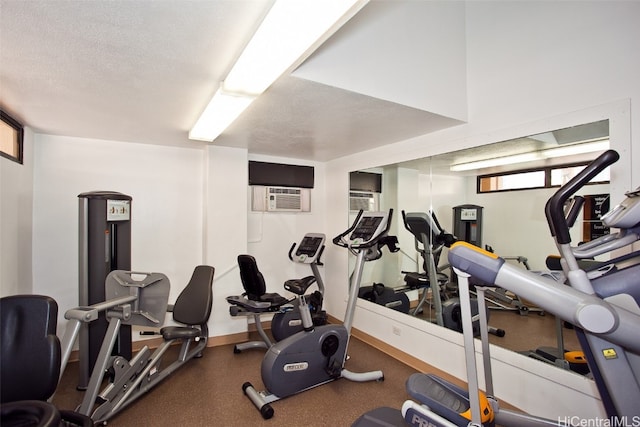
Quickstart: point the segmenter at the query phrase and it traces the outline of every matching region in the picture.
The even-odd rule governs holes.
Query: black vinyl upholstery
[[[174,305],[173,313],[173,317],[175,321],[188,325],[199,325],[207,322],[211,313],[213,296],[212,289],[212,284],[215,270],[212,266],[200,265],[195,268],[191,278],[187,285],[178,297]]]
[[[32,426],[36,427],[55,426],[59,426],[62,420],[60,413],[52,404],[43,401],[35,400],[24,400],[12,402],[3,403],[0,408],[0,417],[2,427],[27,427]]]
[[[0,401],[4,403],[20,400],[47,400],[54,392],[57,386],[60,370],[61,353],[59,340],[56,335],[58,307],[56,301],[49,297],[38,295],[15,295],[0,299],[0,319],[1,383]]]
[[[61,366],[61,351],[59,339],[56,335],[58,308],[57,302],[48,296],[36,295],[16,295],[0,298],[0,380],[1,426],[19,425],[56,426],[60,424],[60,418],[74,425],[93,426],[93,421],[89,417],[70,411],[60,411],[45,401],[51,397],[55,391],[58,383]]]
[[[250,300],[264,302],[268,302],[275,307],[288,303],[290,300],[276,293],[266,293],[266,286],[264,278],[258,268],[256,260],[253,256],[246,254],[242,254],[237,256],[241,280],[246,296]]]
[[[173,307],[173,319],[178,322],[188,326],[171,326],[162,328],[161,333],[165,340],[194,338],[202,334],[206,337],[207,329],[207,323],[212,310],[213,292],[212,287],[215,270],[213,266],[201,265],[195,268],[191,278],[187,285],[179,295]],[[193,326],[198,326],[201,328],[193,328]]]

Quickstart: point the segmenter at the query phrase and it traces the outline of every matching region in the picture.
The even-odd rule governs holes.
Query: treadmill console
[[[388,215],[386,212],[364,212],[360,218],[354,229],[349,237],[351,244],[360,245],[365,244],[377,237],[385,230],[387,225]]]
[[[313,263],[318,261],[324,247],[325,235],[321,233],[307,233],[297,247],[293,255],[293,259],[297,262],[308,264]]]

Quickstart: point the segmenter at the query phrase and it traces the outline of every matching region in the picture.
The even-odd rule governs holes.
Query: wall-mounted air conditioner
[[[349,209],[352,211],[357,211],[361,210],[366,211],[378,211],[379,201],[379,193],[372,192],[352,191],[351,190],[349,198]]]
[[[252,201],[251,205],[252,211],[285,212],[306,212],[310,211],[310,189],[304,188],[264,186],[251,186],[252,192]]]
[[[267,211],[301,211],[301,189],[297,188],[275,187],[267,187]]]

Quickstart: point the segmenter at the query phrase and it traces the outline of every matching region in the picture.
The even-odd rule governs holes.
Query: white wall
[[[33,143],[34,135],[30,128],[25,128],[23,146],[23,165],[0,156],[0,296],[19,294],[31,294],[33,289],[32,272],[32,222],[33,200]]]
[[[640,57],[633,55],[635,40],[640,39],[640,28],[634,22],[640,11],[640,2],[468,2],[466,9],[469,123],[464,125],[332,161],[327,164],[327,187],[345,188],[349,172],[499,141],[608,118],[610,119],[612,147],[621,153],[622,159],[613,167],[611,191],[615,200],[640,179],[630,166],[640,160],[640,150],[632,150],[631,129],[640,127],[640,114],[630,106],[640,102],[640,81],[635,77],[640,71]],[[547,367],[496,347],[494,354],[497,395],[524,410],[549,417],[576,415],[587,418],[604,415],[594,384],[580,376]],[[458,377],[465,378],[461,347],[453,334],[442,339],[449,331],[375,306],[362,300],[355,318],[354,326]],[[347,193],[342,196],[334,195],[328,200],[336,210],[328,212],[328,225],[338,228],[347,226],[343,213],[347,208]],[[337,248],[326,254],[334,266],[329,275],[329,280],[346,284],[347,258]],[[402,337],[394,336],[392,327],[400,328]]]
[[[465,120],[467,116],[467,98],[464,2],[452,1],[372,1],[340,30],[340,37],[331,39],[293,73],[294,76],[431,112],[456,119]]]
[[[34,143],[33,238],[33,292],[51,295],[57,300],[61,314],[78,304],[78,194],[89,191],[104,190],[120,192],[132,196],[131,266],[133,270],[161,272],[167,275],[171,282],[170,302],[174,301],[189,279],[195,266],[203,262],[203,196],[204,166],[202,150],[36,134]],[[60,316],[59,334],[64,331],[65,320]]]
[[[209,324],[209,336],[218,336],[247,331],[247,323],[245,318],[240,319],[232,318],[229,314],[229,307],[225,297],[238,294],[239,279],[236,255],[247,251],[247,210],[246,191],[248,180],[247,150],[210,146],[205,149],[205,174],[204,185],[205,217],[202,233],[205,241],[204,262],[216,268],[213,287],[214,295],[212,312]]]
[[[311,212],[252,212],[248,205],[247,226],[247,247],[246,252],[254,256],[260,270],[264,276],[268,292],[275,292],[290,298],[296,296],[284,290],[283,285],[286,280],[311,275],[312,272],[308,265],[291,262],[288,258],[288,253],[293,243],[299,243],[306,233],[325,233],[326,237],[325,246],[332,246],[331,239],[338,233],[326,228],[325,214],[327,210],[324,164],[316,162],[261,155],[249,155],[250,160],[275,163],[294,164],[314,167],[314,186],[311,190]],[[318,268],[324,279],[326,269],[331,267],[326,265]],[[237,294],[242,290],[238,275],[237,288]],[[332,284],[325,282],[325,285],[331,293]],[[249,192],[246,186],[244,196],[249,198]],[[321,260],[325,261],[323,256]]]
[[[132,196],[132,270],[166,273],[172,283],[169,302],[173,302],[188,281],[195,266],[205,264],[214,266],[214,306],[209,324],[211,336],[221,336],[247,330],[247,318],[231,318],[225,296],[242,293],[236,258],[239,253],[250,253],[257,257],[271,291],[284,293],[282,286],[285,280],[310,274],[308,266],[291,263],[287,257],[290,244],[299,241],[306,232],[325,232],[324,164],[261,156],[251,160],[312,165],[315,172],[315,187],[312,191],[312,211],[307,213],[250,213],[248,202],[248,150],[213,146],[205,148],[182,148],[27,133],[25,140],[25,165],[20,165],[2,158],[2,284],[0,296],[21,293],[39,293],[53,296],[59,304],[59,335],[63,334],[66,323],[62,313],[78,305],[78,194],[89,191],[103,190],[116,191]]]

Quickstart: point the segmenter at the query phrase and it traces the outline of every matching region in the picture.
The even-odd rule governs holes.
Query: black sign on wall
[[[314,188],[314,167],[297,165],[273,163],[254,161],[249,161],[248,168],[248,185],[273,186],[309,188]]]

